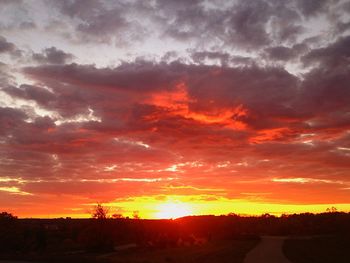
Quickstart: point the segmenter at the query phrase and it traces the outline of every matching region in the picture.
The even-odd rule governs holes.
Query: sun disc
[[[179,218],[185,216],[191,215],[193,212],[189,205],[183,203],[177,202],[173,202],[175,203],[163,203],[159,205],[157,209],[158,211],[155,216],[156,218],[163,219],[174,219]]]

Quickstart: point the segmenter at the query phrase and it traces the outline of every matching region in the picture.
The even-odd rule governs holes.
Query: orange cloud
[[[249,141],[252,143],[261,143],[263,142],[276,140],[283,139],[293,133],[288,127],[282,127],[280,128],[266,129],[258,131],[256,136],[252,137]]]
[[[196,100],[190,97],[188,93],[188,89],[185,83],[183,82],[176,85],[176,89],[169,91],[163,91],[153,94],[151,98],[145,102],[158,107],[165,108],[169,115],[179,116],[183,117],[187,119],[192,119],[200,123],[209,124],[217,124],[231,129],[238,130],[243,130],[247,128],[246,124],[238,120],[241,117],[246,117],[248,114],[248,110],[244,108],[242,104],[232,108],[223,108],[213,107],[210,111],[206,112],[199,112],[191,109],[191,103],[194,103]]]

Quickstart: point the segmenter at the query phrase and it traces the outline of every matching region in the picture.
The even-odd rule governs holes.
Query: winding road
[[[260,243],[252,250],[247,254],[244,263],[291,263],[284,255],[282,251],[282,246],[285,239],[285,237],[281,237],[263,236]]]

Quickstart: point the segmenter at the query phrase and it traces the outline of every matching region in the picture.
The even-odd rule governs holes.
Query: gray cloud
[[[297,59],[306,52],[307,52],[308,48],[306,44],[297,44],[291,47],[281,46],[275,46],[269,47],[264,49],[265,54],[270,60],[285,61],[292,60],[292,59],[296,60]]]
[[[143,35],[143,29],[135,21],[131,22],[125,17],[130,11],[130,7],[131,3],[113,2],[115,3],[107,3],[103,1],[97,1],[87,0],[89,1],[75,0],[71,1],[67,0],[68,1],[53,1],[52,4],[58,8],[62,14],[70,18],[71,22],[74,26],[77,36],[75,40],[79,42],[89,41],[87,42],[110,43],[113,41],[117,44],[130,44],[134,39],[130,39],[131,35],[133,35],[133,31],[137,30],[139,32],[135,33],[135,39],[139,38]]]
[[[341,37],[333,43],[326,47],[314,49],[312,50],[304,56],[303,56],[302,60],[305,66],[309,65],[312,63],[320,63],[328,68],[348,65],[348,63],[350,56],[350,35],[345,37]]]
[[[36,61],[40,63],[57,64],[64,64],[72,60],[74,56],[73,55],[69,53],[65,53],[64,51],[60,50],[55,47],[52,47],[44,49],[42,53],[34,53],[32,57],[34,61]]]
[[[252,1],[253,0],[235,2],[219,1],[208,2],[204,1],[158,1],[152,2],[126,1],[110,2],[101,0],[99,1],[66,0],[62,1],[44,1],[43,10],[53,7],[57,13],[50,22],[61,20],[71,26],[59,29],[63,36],[77,43],[114,43],[122,47],[128,47],[141,40],[145,41],[154,38],[160,39],[165,38],[193,44],[207,50],[213,47],[221,47],[251,51],[267,47],[271,45],[276,46],[293,45],[298,43],[305,32],[309,31],[306,21],[320,13],[332,19],[331,23],[338,24],[339,32],[344,32],[347,27],[347,21],[340,21],[341,16],[333,14],[338,6],[338,1],[295,0],[284,3],[274,0]],[[27,5],[18,2],[15,6],[26,11],[30,17],[30,10]],[[23,27],[27,26],[31,28],[36,25],[37,21],[22,21]],[[344,9],[337,9],[339,14],[346,11],[346,4]]]
[[[16,45],[12,43],[7,41],[5,37],[1,36],[0,37],[0,53],[8,53],[12,54],[17,51]]]
[[[14,97],[16,97],[28,100],[33,100],[37,102],[42,105],[46,105],[50,103],[50,101],[54,100],[55,96],[53,93],[43,88],[31,85],[23,84],[18,88],[11,86],[2,89],[2,92],[3,91]]]
[[[318,13],[322,11],[326,11],[329,4],[330,5],[333,1],[333,3],[338,1],[336,0],[337,1],[331,0],[332,1],[322,0],[296,0],[297,6],[302,13],[303,15],[308,16],[316,15]]]

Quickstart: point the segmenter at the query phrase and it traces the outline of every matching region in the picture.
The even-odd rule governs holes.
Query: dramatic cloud
[[[88,206],[98,201],[121,207],[127,214],[138,209],[144,217],[154,217],[154,205],[169,200],[181,201],[209,207],[195,213],[224,213],[228,212],[263,213],[269,205],[275,213],[306,211],[306,205],[314,205],[317,212],[332,204],[349,211],[350,167],[350,84],[349,11],[344,1],[244,1],[156,1],[145,3],[137,1],[45,1],[34,5],[26,1],[0,2],[6,12],[1,10],[0,70],[0,206],[23,216],[44,216],[54,203],[58,215],[84,215]],[[25,208],[27,204],[38,207],[32,211]],[[21,13],[21,19],[14,19]]]

